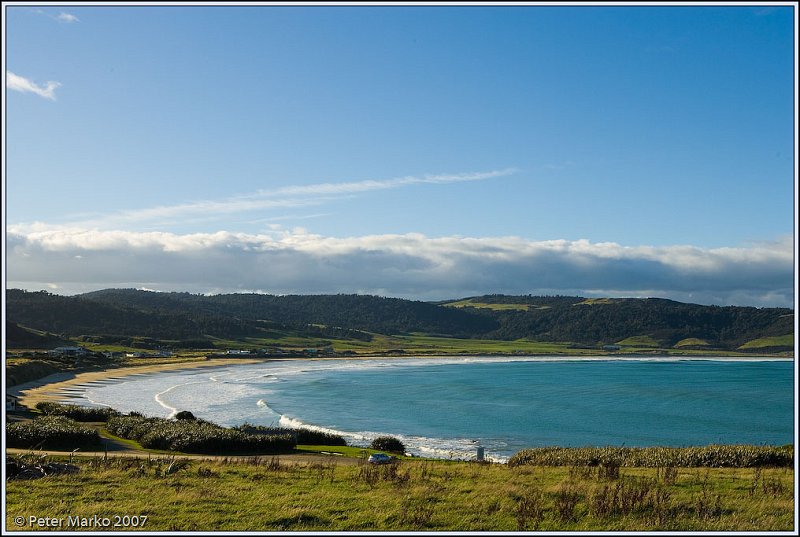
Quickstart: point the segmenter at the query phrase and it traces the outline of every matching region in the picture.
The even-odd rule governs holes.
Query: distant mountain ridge
[[[663,299],[588,299],[581,297],[488,295],[435,303],[364,295],[294,295],[280,296],[256,294],[196,295],[185,293],[165,293],[127,289],[109,289],[69,297],[43,292],[30,292],[10,288],[7,292],[7,316],[9,321],[30,328],[71,337],[83,335],[145,337],[167,340],[261,337],[271,330],[286,328],[304,331],[316,336],[367,339],[373,334],[397,335],[415,333],[461,338],[512,340],[523,339],[593,345],[612,344],[628,338],[651,341],[670,347],[683,342],[705,345],[714,349],[735,349],[749,341],[793,334],[795,313],[789,308],[724,307],[689,304]]]

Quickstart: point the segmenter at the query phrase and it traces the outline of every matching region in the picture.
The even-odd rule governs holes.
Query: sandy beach
[[[268,361],[263,359],[219,358],[186,362],[166,363],[150,365],[118,368],[77,373],[58,373],[33,381],[7,388],[6,392],[19,398],[19,403],[30,409],[34,408],[37,403],[44,401],[57,401],[65,399],[64,392],[68,390],[87,383],[119,378],[131,375],[147,374],[165,371],[249,364]]]
[[[286,360],[286,358],[213,358],[192,361],[114,368],[76,373],[72,372],[57,373],[32,381],[6,388],[6,393],[18,397],[18,403],[30,409],[34,408],[37,403],[44,401],[59,401],[69,398],[68,391],[87,383],[115,379],[131,375],[138,375],[155,373],[165,371],[176,371],[188,369],[241,365]],[[343,359],[334,357],[303,358],[310,361]],[[365,356],[347,357],[347,359],[374,359],[380,356]]]

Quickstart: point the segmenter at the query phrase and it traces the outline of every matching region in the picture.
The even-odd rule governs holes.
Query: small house
[[[87,350],[81,347],[73,346],[61,346],[48,351],[48,354],[56,356],[81,356],[87,354]]]

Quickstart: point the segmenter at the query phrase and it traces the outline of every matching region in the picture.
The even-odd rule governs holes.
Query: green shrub
[[[370,445],[370,448],[373,449],[397,453],[405,453],[405,446],[399,439],[389,436],[375,438]]]
[[[144,448],[177,451],[189,453],[222,454],[264,453],[270,454],[291,452],[296,445],[295,437],[287,434],[266,435],[260,434],[249,434],[236,429],[222,427],[204,420],[171,420],[160,418],[149,418],[128,415],[116,417],[109,420],[107,428],[113,434],[121,437],[137,440]]]
[[[256,434],[277,435],[288,434],[295,437],[297,444],[312,445],[343,446],[348,446],[345,438],[339,435],[305,428],[300,428],[296,429],[290,428],[269,427],[252,425],[246,423],[235,428],[249,434]]]
[[[629,467],[790,467],[794,464],[794,446],[710,445],[706,446],[679,448],[663,447],[632,448],[600,447],[568,448],[554,447],[533,448],[520,451],[509,459],[509,467],[524,465],[557,466],[595,466],[612,464]]]
[[[7,447],[26,448],[36,448],[62,450],[87,449],[100,447],[101,441],[98,432],[93,428],[80,424],[73,420],[63,416],[45,416],[28,421],[11,423],[6,426]]]
[[[295,430],[298,445],[299,444],[314,445],[341,446],[348,446],[345,438],[339,435],[303,428]]]
[[[43,401],[36,404],[36,408],[44,414],[52,416],[64,416],[77,421],[86,422],[106,422],[110,417],[120,414],[117,411],[108,407],[86,407],[84,406]]]
[[[108,420],[106,427],[111,434],[124,438],[137,440],[147,433],[159,418],[148,418],[137,413],[132,413],[125,416],[116,416]]]

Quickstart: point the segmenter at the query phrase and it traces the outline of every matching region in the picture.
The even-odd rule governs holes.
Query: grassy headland
[[[44,464],[45,460],[67,462],[78,467],[78,471],[32,480],[12,479],[7,482],[7,529],[190,531],[429,531],[611,531],[792,531],[794,499],[793,446],[711,446],[695,448],[544,448],[522,451],[506,464],[400,458],[390,465],[370,465],[365,459],[372,451],[351,446],[299,445],[280,455],[226,456],[227,436],[207,431],[218,456],[201,456],[165,451],[167,444],[153,443],[154,450],[143,447],[149,436],[205,442],[192,429],[193,421],[153,419],[131,416],[121,420],[112,412],[102,418],[119,423],[71,424],[75,428],[94,427],[103,438],[122,445],[122,450],[83,456],[78,453],[47,456],[36,451],[18,452],[9,461]],[[40,411],[82,419],[94,418],[69,406],[41,404]],[[55,428],[43,417],[45,433],[66,439],[64,427]],[[107,521],[110,527],[73,526],[81,520]],[[43,518],[60,526],[37,526]],[[196,431],[209,428],[205,422],[196,421]],[[134,440],[112,436],[108,429]],[[112,527],[127,520],[128,526]]]
[[[789,468],[622,468],[615,473],[588,466],[520,466],[440,461],[404,460],[391,465],[375,466],[362,461],[349,465],[321,462],[287,462],[279,456],[206,460],[192,460],[161,456],[142,458],[102,457],[72,460],[81,470],[77,473],[34,480],[12,480],[7,483],[7,528],[19,530],[43,530],[30,522],[31,515],[63,521],[58,529],[70,531],[68,517],[106,517],[113,524],[117,515],[137,516],[138,527],[106,528],[151,531],[403,531],[426,530],[453,531],[506,531],[529,530],[562,531],[618,530],[637,531],[789,531],[793,529],[793,471]],[[24,526],[15,526],[15,517],[23,517]]]
[[[794,511],[793,446],[711,446],[695,448],[542,448],[520,452],[507,465],[399,457],[387,465],[371,465],[366,459],[374,450],[338,445],[294,445],[283,431],[273,431],[285,446],[253,444],[246,449],[265,450],[259,455],[233,457],[225,454],[232,442],[240,449],[242,439],[257,440],[248,428],[224,429],[193,418],[170,420],[109,413],[107,423],[79,424],[67,418],[86,419],[97,417],[72,406],[41,404],[37,410],[53,414],[9,426],[10,438],[17,439],[22,428],[42,433],[29,441],[59,440],[58,447],[70,452],[77,431],[124,443],[121,450],[82,456],[80,451],[61,455],[18,450],[7,459],[7,466],[42,468],[68,464],[69,471],[37,479],[8,479],[6,528],[19,530],[268,531],[531,531],[652,531],[791,531]],[[222,453],[216,456],[200,456],[163,450],[176,445],[184,451]],[[135,441],[109,435],[109,430]]]

